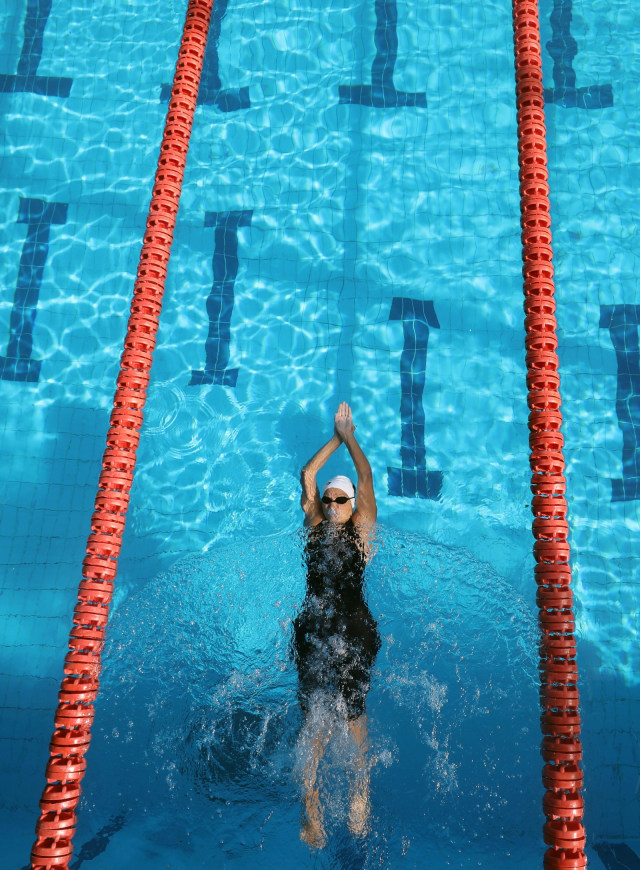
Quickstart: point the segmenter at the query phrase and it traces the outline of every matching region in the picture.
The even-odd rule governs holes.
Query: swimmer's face
[[[325,491],[323,496],[332,499],[347,497],[347,501],[342,504],[333,501],[328,504],[322,503],[322,508],[325,518],[331,522],[344,523],[348,521],[352,515],[353,511],[350,499],[344,491],[337,488],[331,487]]]

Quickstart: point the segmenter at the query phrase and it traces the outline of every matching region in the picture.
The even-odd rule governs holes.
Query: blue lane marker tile
[[[546,47],[554,62],[553,71],[554,87],[545,89],[544,94],[545,102],[559,105],[566,108],[597,109],[613,106],[613,93],[611,84],[576,87],[576,74],[573,68],[573,61],[578,51],[577,41],[571,36],[572,0],[554,0],[550,21],[552,29],[552,39],[546,43]]]
[[[219,73],[219,67],[218,48],[222,22],[227,12],[228,0],[216,0],[212,14],[205,52],[203,67],[197,100],[197,105],[217,106],[222,112],[231,112],[250,107],[249,88],[245,87],[237,89],[223,89]],[[160,98],[162,102],[168,102],[171,95],[171,84],[162,84]]]
[[[640,870],[640,858],[632,848],[627,843],[612,843],[603,841],[599,843],[594,843],[594,848],[605,866],[606,870]]]
[[[399,320],[403,321],[404,345],[400,363],[401,387],[401,468],[388,467],[388,490],[390,495],[431,499],[438,499],[442,490],[443,475],[441,471],[426,471],[425,416],[422,401],[425,383],[429,327],[440,328],[433,302],[401,297],[395,297],[392,302],[389,320]]]
[[[65,224],[67,217],[68,203],[48,203],[42,200],[21,198],[17,223],[27,223],[27,236],[22,250],[12,310],[10,317],[9,338],[6,356],[0,356],[0,379],[14,381],[37,382],[40,374],[41,361],[32,359],[33,333],[44,269],[48,253],[51,224]]]
[[[418,107],[427,108],[426,92],[411,93],[396,90],[393,81],[393,75],[398,52],[397,23],[397,6],[395,0],[375,0],[376,27],[374,37],[376,53],[372,66],[371,85],[339,86],[339,103],[356,104],[379,108]]]
[[[206,304],[206,308],[209,319],[209,331],[205,346],[205,370],[192,370],[192,376],[188,386],[210,384],[236,387],[238,368],[228,368],[230,353],[230,325],[234,302],[234,287],[239,265],[238,252],[238,227],[247,227],[251,225],[252,211],[205,212],[204,227],[215,227],[215,243],[213,259],[213,285]]]
[[[600,328],[608,328],[616,355],[618,368],[616,403],[616,411],[623,438],[622,465],[623,475],[622,479],[612,479],[612,501],[627,501],[640,499],[640,347],[638,329],[640,322],[640,305],[621,305],[601,305]]]
[[[16,75],[0,74],[0,93],[31,93],[43,95],[68,97],[73,79],[64,77],[38,76],[37,71],[42,55],[44,31],[51,11],[51,0],[28,0],[24,26],[24,38]]]

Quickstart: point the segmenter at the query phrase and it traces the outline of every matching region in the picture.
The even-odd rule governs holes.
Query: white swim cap
[[[334,488],[342,490],[350,499],[352,508],[355,509],[355,488],[353,483],[348,477],[341,475],[337,475],[324,484],[322,491],[323,496],[328,488]]]

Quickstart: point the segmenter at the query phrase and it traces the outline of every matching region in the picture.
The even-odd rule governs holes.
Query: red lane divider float
[[[560,382],[558,367],[551,228],[540,39],[537,0],[513,0],[513,9],[523,265],[530,456],[533,522],[535,569],[540,630],[540,651],[542,754],[545,762],[542,777],[546,793],[542,801],[546,820],[543,829],[544,842],[549,846],[544,858],[544,870],[582,870],[586,867],[584,815],[584,802],[580,794],[582,786],[579,698],[569,558],[566,488],[564,468]]]
[[[31,860],[32,870],[66,870],[71,859],[76,822],[75,812],[81,791],[80,784],[86,769],[85,754],[89,747],[106,628],[132,483],[161,305],[212,10],[214,0],[189,0],[137,275],[100,477],[78,594],[60,691],[46,773],[47,784],[42,794]]]

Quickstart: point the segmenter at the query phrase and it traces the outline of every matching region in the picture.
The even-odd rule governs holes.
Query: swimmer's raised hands
[[[351,409],[346,402],[342,402],[339,407],[334,419],[334,434],[346,447],[354,463],[357,474],[357,501],[356,508],[352,516],[353,522],[358,528],[367,551],[370,543],[369,530],[377,520],[377,508],[373,485],[373,477],[371,467],[355,436],[355,426],[353,422]]]
[[[334,430],[339,439],[344,442],[348,437],[354,433],[356,426],[353,424],[351,408],[346,402],[342,402],[339,406],[334,418]]]
[[[346,402],[341,402],[334,418],[334,433],[327,443],[320,448],[301,470],[301,482],[302,486],[301,505],[305,515],[305,526],[316,526],[324,520],[323,506],[316,480],[317,473],[325,464],[331,455],[344,443],[355,466],[357,477],[357,504],[353,516],[353,522],[357,526],[366,546],[367,528],[376,523],[377,511],[371,466],[356,439],[351,409]]]

